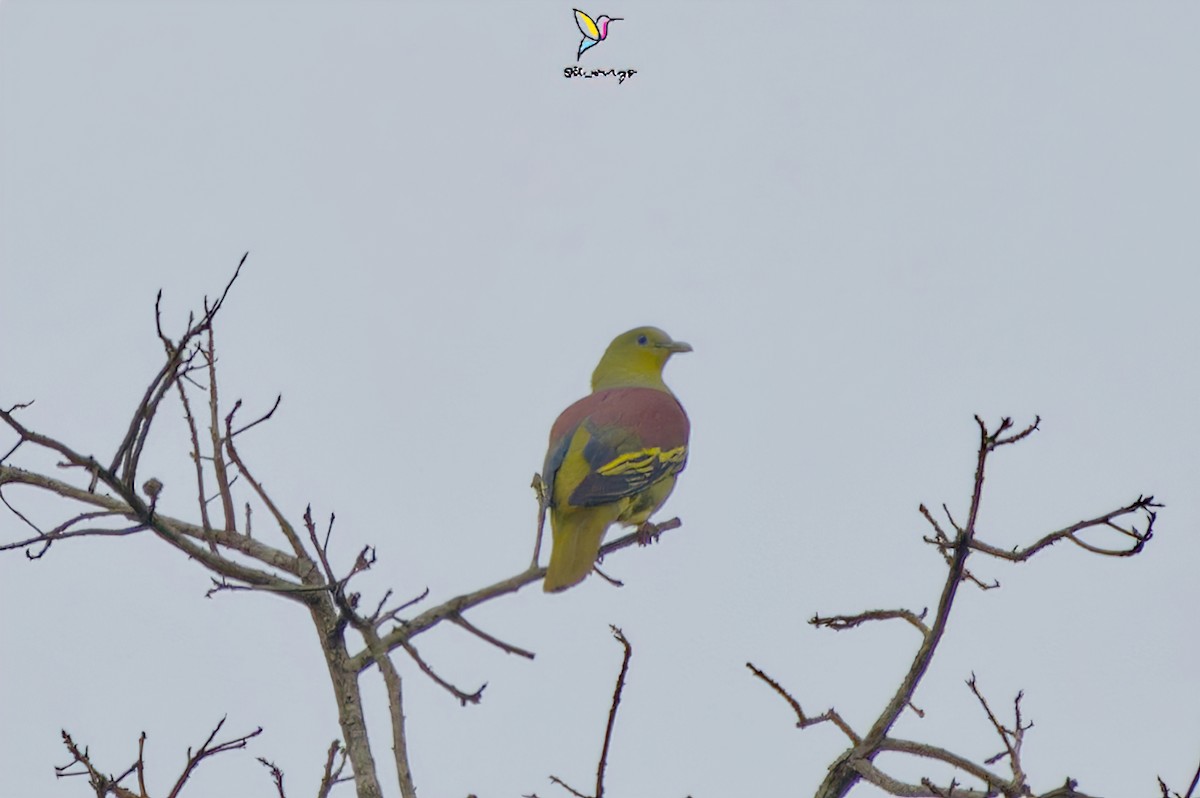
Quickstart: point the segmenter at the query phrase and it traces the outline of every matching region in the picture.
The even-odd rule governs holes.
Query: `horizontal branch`
[[[504,595],[516,592],[527,585],[539,581],[545,576],[546,568],[532,566],[521,572],[475,591],[455,597],[420,614],[408,621],[398,620],[398,625],[385,635],[381,636],[381,641],[389,652],[404,645],[405,642],[445,621],[460,617],[464,611],[485,602]],[[636,530],[605,545],[600,550],[600,558],[638,543],[639,536]],[[349,658],[349,667],[360,672],[371,666],[375,660],[369,650],[365,649]],[[657,527],[659,532],[675,529],[682,525],[678,518],[667,520]]]
[[[422,613],[409,621],[400,620],[394,629],[380,638],[387,651],[400,647],[408,640],[444,621],[457,617],[465,610],[497,597],[515,592],[529,584],[544,578],[546,568],[539,567],[526,570],[473,592],[455,597]],[[369,651],[365,649],[349,659],[350,668],[361,672],[372,665],[374,660]]]
[[[924,611],[919,615],[909,610],[903,609],[894,610],[873,610],[853,615],[841,615],[822,617],[816,614],[808,621],[811,625],[828,628],[839,631],[856,627],[866,622],[894,619],[902,619],[908,622],[925,635],[930,632],[923,620],[926,614]]]
[[[967,773],[983,781],[988,790],[1007,782],[1004,778],[967,758],[940,747],[924,743],[885,736],[878,746],[880,751],[903,753],[943,762]]]
[[[77,524],[102,518],[125,518],[123,514],[113,510],[102,510],[80,513],[48,531],[41,530],[19,511],[0,493],[0,501],[38,534],[25,539],[0,545],[0,552],[9,550],[29,548],[41,544],[42,548],[38,553],[34,554],[27,551],[25,555],[31,559],[38,559],[47,551],[52,543],[59,540],[78,537],[115,536],[125,536],[146,530],[146,526],[142,524],[119,528],[101,527],[70,528]]]
[[[993,791],[983,791],[955,786],[940,789],[933,786],[927,778],[920,785],[901,781],[887,774],[864,757],[849,761],[849,766],[867,781],[892,795],[907,798],[992,798],[997,794]]]
[[[130,495],[140,507],[132,505],[127,499],[93,492],[54,478],[11,466],[0,465],[0,484],[23,484],[118,514],[133,521],[145,524],[185,553],[221,575],[247,583],[272,587],[284,592],[297,584],[267,572],[238,563],[187,540],[212,541],[243,554],[268,566],[293,574],[303,573],[306,567],[297,558],[240,533],[223,530],[204,531],[200,526],[155,512],[148,522],[149,508],[129,491]],[[83,460],[82,465],[96,464],[94,459],[83,458],[71,451],[73,457]]]
[[[149,528],[141,523],[133,526],[121,528],[85,528],[59,532],[53,531],[16,542],[0,545],[0,552],[14,549],[27,548],[39,544],[43,545],[42,550],[36,554],[26,553],[30,559],[39,559],[45,552],[50,544],[60,540],[83,537],[122,537],[145,531]]]
[[[1030,546],[1005,550],[975,539],[971,541],[971,547],[976,551],[1013,562],[1023,562],[1042,550],[1062,540],[1067,540],[1090,552],[1106,556],[1127,557],[1139,553],[1153,536],[1153,527],[1157,517],[1155,510],[1164,506],[1155,502],[1153,496],[1139,496],[1136,500],[1125,506],[1091,519],[1081,521],[1048,534]],[[1133,541],[1129,548],[1115,549],[1105,549],[1088,543],[1075,536],[1080,532],[1097,527],[1105,527],[1117,532]],[[1139,531],[1135,526],[1121,527],[1116,520],[1139,512],[1145,513],[1146,525],[1144,531]]]

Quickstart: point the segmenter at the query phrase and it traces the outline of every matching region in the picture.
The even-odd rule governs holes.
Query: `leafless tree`
[[[341,739],[331,745],[321,795],[342,778],[335,760],[344,753],[360,798],[379,798],[382,794],[364,714],[360,682],[373,669],[383,679],[389,700],[393,756],[402,796],[416,796],[408,755],[401,677],[391,657],[398,654],[411,658],[425,675],[464,704],[479,702],[484,688],[462,689],[441,676],[415,647],[419,636],[445,621],[508,653],[532,659],[533,653],[492,636],[467,618],[468,610],[541,580],[546,570],[538,566],[536,547],[531,565],[519,573],[412,614],[412,609],[427,598],[427,592],[396,603],[390,590],[366,607],[360,594],[350,589],[353,578],[373,565],[377,556],[370,545],[358,551],[350,568],[338,573],[330,559],[334,516],[319,528],[309,507],[297,524],[275,503],[237,449],[238,438],[272,417],[281,399],[256,419],[240,422],[241,400],[226,408],[219,391],[214,323],[244,263],[245,257],[216,301],[205,300],[202,314],[190,316],[183,332],[175,339],[164,331],[160,292],[155,311],[158,337],[164,349],[164,363],[145,390],[112,457],[103,462],[22,423],[18,415],[30,402],[0,410],[0,418],[18,439],[0,458],[0,500],[30,534],[0,546],[0,551],[23,551],[31,560],[43,557],[55,545],[86,536],[154,535],[212,573],[210,594],[254,590],[274,594],[306,610],[316,628],[328,670],[341,728]],[[157,512],[161,480],[141,473],[141,457],[160,409],[173,394],[186,420],[196,481],[196,519],[186,521]],[[52,494],[76,505],[62,522],[47,530],[33,523],[6,494],[19,485]],[[75,766],[88,776],[98,795],[140,795],[120,783],[142,773],[137,764],[118,776],[104,776],[64,733]],[[49,451],[78,476],[73,480],[27,470],[9,463],[25,446]],[[269,515],[273,528],[267,536],[251,528],[253,502],[236,500],[235,482]],[[201,749],[169,794],[175,797],[196,765],[207,756],[234,747],[229,743]],[[636,543],[636,533],[604,545],[601,554],[610,554]],[[266,762],[281,794],[283,774]],[[678,519],[659,525],[659,533],[679,526]],[[241,746],[258,732],[236,740]]]
[[[947,573],[932,622],[927,622],[928,612],[905,609],[875,609],[851,615],[812,616],[811,625],[837,631],[856,628],[873,621],[902,620],[915,629],[922,641],[903,679],[866,734],[857,733],[835,708],[810,716],[787,688],[753,663],[746,662],[747,669],[787,703],[796,716],[795,727],[802,729],[830,723],[847,738],[851,746],[829,766],[828,775],[815,793],[816,798],[841,798],[863,780],[890,794],[910,798],[1096,798],[1077,790],[1078,781],[1067,776],[1060,786],[1036,795],[1021,760],[1025,734],[1033,725],[1023,716],[1021,692],[1013,700],[1011,726],[996,715],[972,673],[966,684],[981,707],[981,712],[1000,740],[1000,753],[981,761],[937,745],[895,737],[889,732],[905,710],[924,715],[913,703],[914,696],[943,639],[960,585],[965,583],[984,591],[999,587],[999,582],[982,582],[966,567],[969,556],[976,552],[1010,562],[1022,562],[1063,540],[1095,555],[1127,558],[1140,553],[1152,538],[1160,504],[1151,496],[1140,496],[1124,506],[1046,534],[1028,546],[1008,550],[983,542],[976,533],[986,467],[993,451],[1026,439],[1038,429],[1039,419],[1017,432],[1011,419],[1003,418],[993,430],[976,416],[980,434],[972,493],[964,523],[958,523],[945,504],[946,527],[923,505],[918,509],[932,530],[922,541],[934,548],[946,561]],[[946,765],[975,783],[961,785],[956,777],[943,785],[926,776],[916,784],[893,777],[873,762],[882,753],[896,754]],[[631,653],[628,642],[617,633],[627,652],[621,666],[597,771],[597,787],[590,797],[553,775],[550,781],[577,798],[602,798],[609,744]],[[1200,778],[1199,767],[1186,792],[1172,792],[1160,778],[1161,798],[1193,798]],[[1120,545],[1101,545],[1087,536],[1108,533]],[[994,765],[1007,760],[1009,774],[1000,774]]]
[[[927,623],[927,613],[904,609],[875,609],[851,615],[812,616],[810,625],[839,631],[855,628],[873,621],[902,620],[913,628],[922,641],[894,694],[865,733],[857,733],[833,707],[818,715],[808,715],[790,691],[749,661],[745,666],[792,707],[799,729],[830,722],[848,738],[849,748],[833,763],[815,795],[819,798],[842,798],[862,779],[893,795],[938,798],[1021,798],[1035,795],[1020,757],[1029,724],[1023,719],[1020,693],[1014,700],[1011,727],[999,719],[980,690],[973,673],[967,683],[1003,747],[1000,754],[981,762],[943,747],[893,736],[890,730],[906,710],[917,712],[913,698],[944,637],[960,586],[966,584],[985,591],[999,587],[998,582],[983,582],[967,568],[968,559],[977,553],[1017,564],[1064,540],[1091,554],[1126,558],[1140,553],[1153,536],[1158,505],[1152,496],[1140,496],[1126,505],[1046,534],[1028,546],[1006,550],[979,539],[977,527],[987,465],[994,452],[1030,437],[1038,428],[1040,418],[1018,432],[1008,417],[991,429],[978,415],[979,439],[972,492],[963,523],[958,522],[944,503],[945,527],[924,504],[918,508],[932,531],[922,539],[943,557],[948,568],[933,619]],[[974,782],[970,787],[954,781],[940,786],[927,777],[916,783],[907,783],[888,774],[874,762],[879,754],[889,752],[946,764]],[[1039,798],[1089,798],[1075,789],[1075,781],[1068,778],[1063,786],[1042,794]],[[1101,545],[1088,536],[1104,532],[1116,538],[1116,544]],[[1010,774],[1001,774],[992,766],[1006,759]]]
[[[326,798],[335,785],[353,779],[359,798],[378,798],[382,793],[363,709],[361,682],[370,672],[382,679],[388,696],[394,761],[400,793],[407,798],[416,794],[407,752],[402,680],[392,657],[407,655],[432,682],[464,704],[479,702],[484,688],[466,690],[444,679],[416,648],[416,638],[445,621],[509,654],[532,659],[533,653],[489,634],[467,618],[468,610],[539,581],[546,571],[537,564],[546,499],[540,477],[533,478],[540,508],[533,561],[519,573],[417,612],[429,592],[396,602],[390,589],[369,604],[350,585],[377,561],[370,545],[358,551],[349,567],[339,572],[330,553],[335,517],[318,526],[310,506],[296,523],[274,502],[238,450],[239,437],[271,418],[280,401],[251,421],[240,421],[241,400],[227,407],[219,392],[214,322],[245,261],[245,256],[223,291],[173,339],[164,330],[160,291],[154,314],[165,360],[137,404],[120,443],[106,462],[84,454],[64,441],[28,427],[19,418],[30,402],[0,409],[0,418],[17,440],[0,458],[0,501],[29,533],[0,547],[36,560],[70,539],[97,536],[151,535],[211,572],[211,594],[245,591],[270,592],[306,610],[318,633],[338,714],[341,736],[330,745],[317,795]],[[853,615],[813,616],[812,625],[842,631],[873,621],[902,620],[914,628],[922,642],[895,694],[866,733],[858,733],[833,709],[811,716],[781,683],[750,662],[746,667],[791,707],[801,728],[829,722],[846,736],[850,746],[831,766],[817,798],[840,798],[863,779],[894,795],[954,798],[1033,796],[1020,758],[1026,730],[1019,694],[1014,701],[1011,725],[997,717],[972,676],[968,684],[1003,745],[1002,753],[982,763],[932,744],[896,738],[890,729],[907,709],[943,638],[961,584],[991,589],[966,567],[973,553],[1020,563],[1062,540],[1097,555],[1121,557],[1137,555],[1152,538],[1158,504],[1149,496],[1043,536],[1028,547],[1006,550],[980,540],[976,531],[986,465],[994,451],[1025,439],[1037,429],[1038,421],[1018,432],[1006,417],[992,430],[978,418],[980,435],[973,493],[961,525],[945,506],[945,526],[923,505],[920,509],[932,531],[923,539],[947,561],[947,574],[933,619],[908,609],[871,610]],[[195,476],[195,519],[172,518],[156,510],[163,483],[140,469],[143,451],[163,402],[176,402],[186,421]],[[144,776],[146,734],[138,740],[136,761],[125,770],[106,774],[64,730],[63,740],[72,761],[56,770],[61,777],[84,776],[99,798],[150,798]],[[883,771],[874,760],[885,751],[947,764],[975,782],[971,785],[902,782]],[[20,487],[47,493],[72,504],[61,523],[48,530],[35,524],[7,494]],[[217,743],[224,718],[197,750],[188,752],[186,765],[165,796],[176,798],[200,763],[218,754],[245,747],[262,729]],[[624,651],[598,763],[594,798],[602,798],[609,748],[633,648],[622,632],[612,629]],[[12,463],[25,447],[51,452],[71,479],[26,469]],[[284,773],[269,760],[260,758],[280,798],[285,798]],[[272,526],[268,535],[252,534],[253,506],[265,510]],[[1061,786],[1040,798],[1085,798],[1070,778]],[[640,539],[636,531],[605,545],[602,555],[629,547]],[[1123,544],[1107,547],[1089,536],[1106,530]],[[553,783],[577,796],[584,795],[555,776]],[[658,526],[659,533],[681,526],[674,518]],[[1186,792],[1175,798],[1193,798],[1200,771]],[[1010,774],[1000,774],[993,766],[1006,759]],[[1160,781],[1163,798],[1172,798],[1167,786]]]

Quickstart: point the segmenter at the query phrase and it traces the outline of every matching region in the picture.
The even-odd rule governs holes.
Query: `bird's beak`
[[[694,351],[691,345],[685,342],[679,341],[673,341],[659,346],[672,353],[684,353]]]

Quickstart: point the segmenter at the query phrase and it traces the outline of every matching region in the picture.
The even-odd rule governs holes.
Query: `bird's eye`
[[[637,340],[637,344],[644,346],[648,343],[648,339],[646,335],[640,335]]]

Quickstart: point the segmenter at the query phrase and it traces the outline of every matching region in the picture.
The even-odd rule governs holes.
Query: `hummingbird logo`
[[[586,13],[578,9],[574,9],[575,20],[578,27],[583,36],[577,55],[577,63],[585,51],[606,39],[608,32],[609,22],[622,20],[622,18],[612,18],[602,14],[594,20]]]

